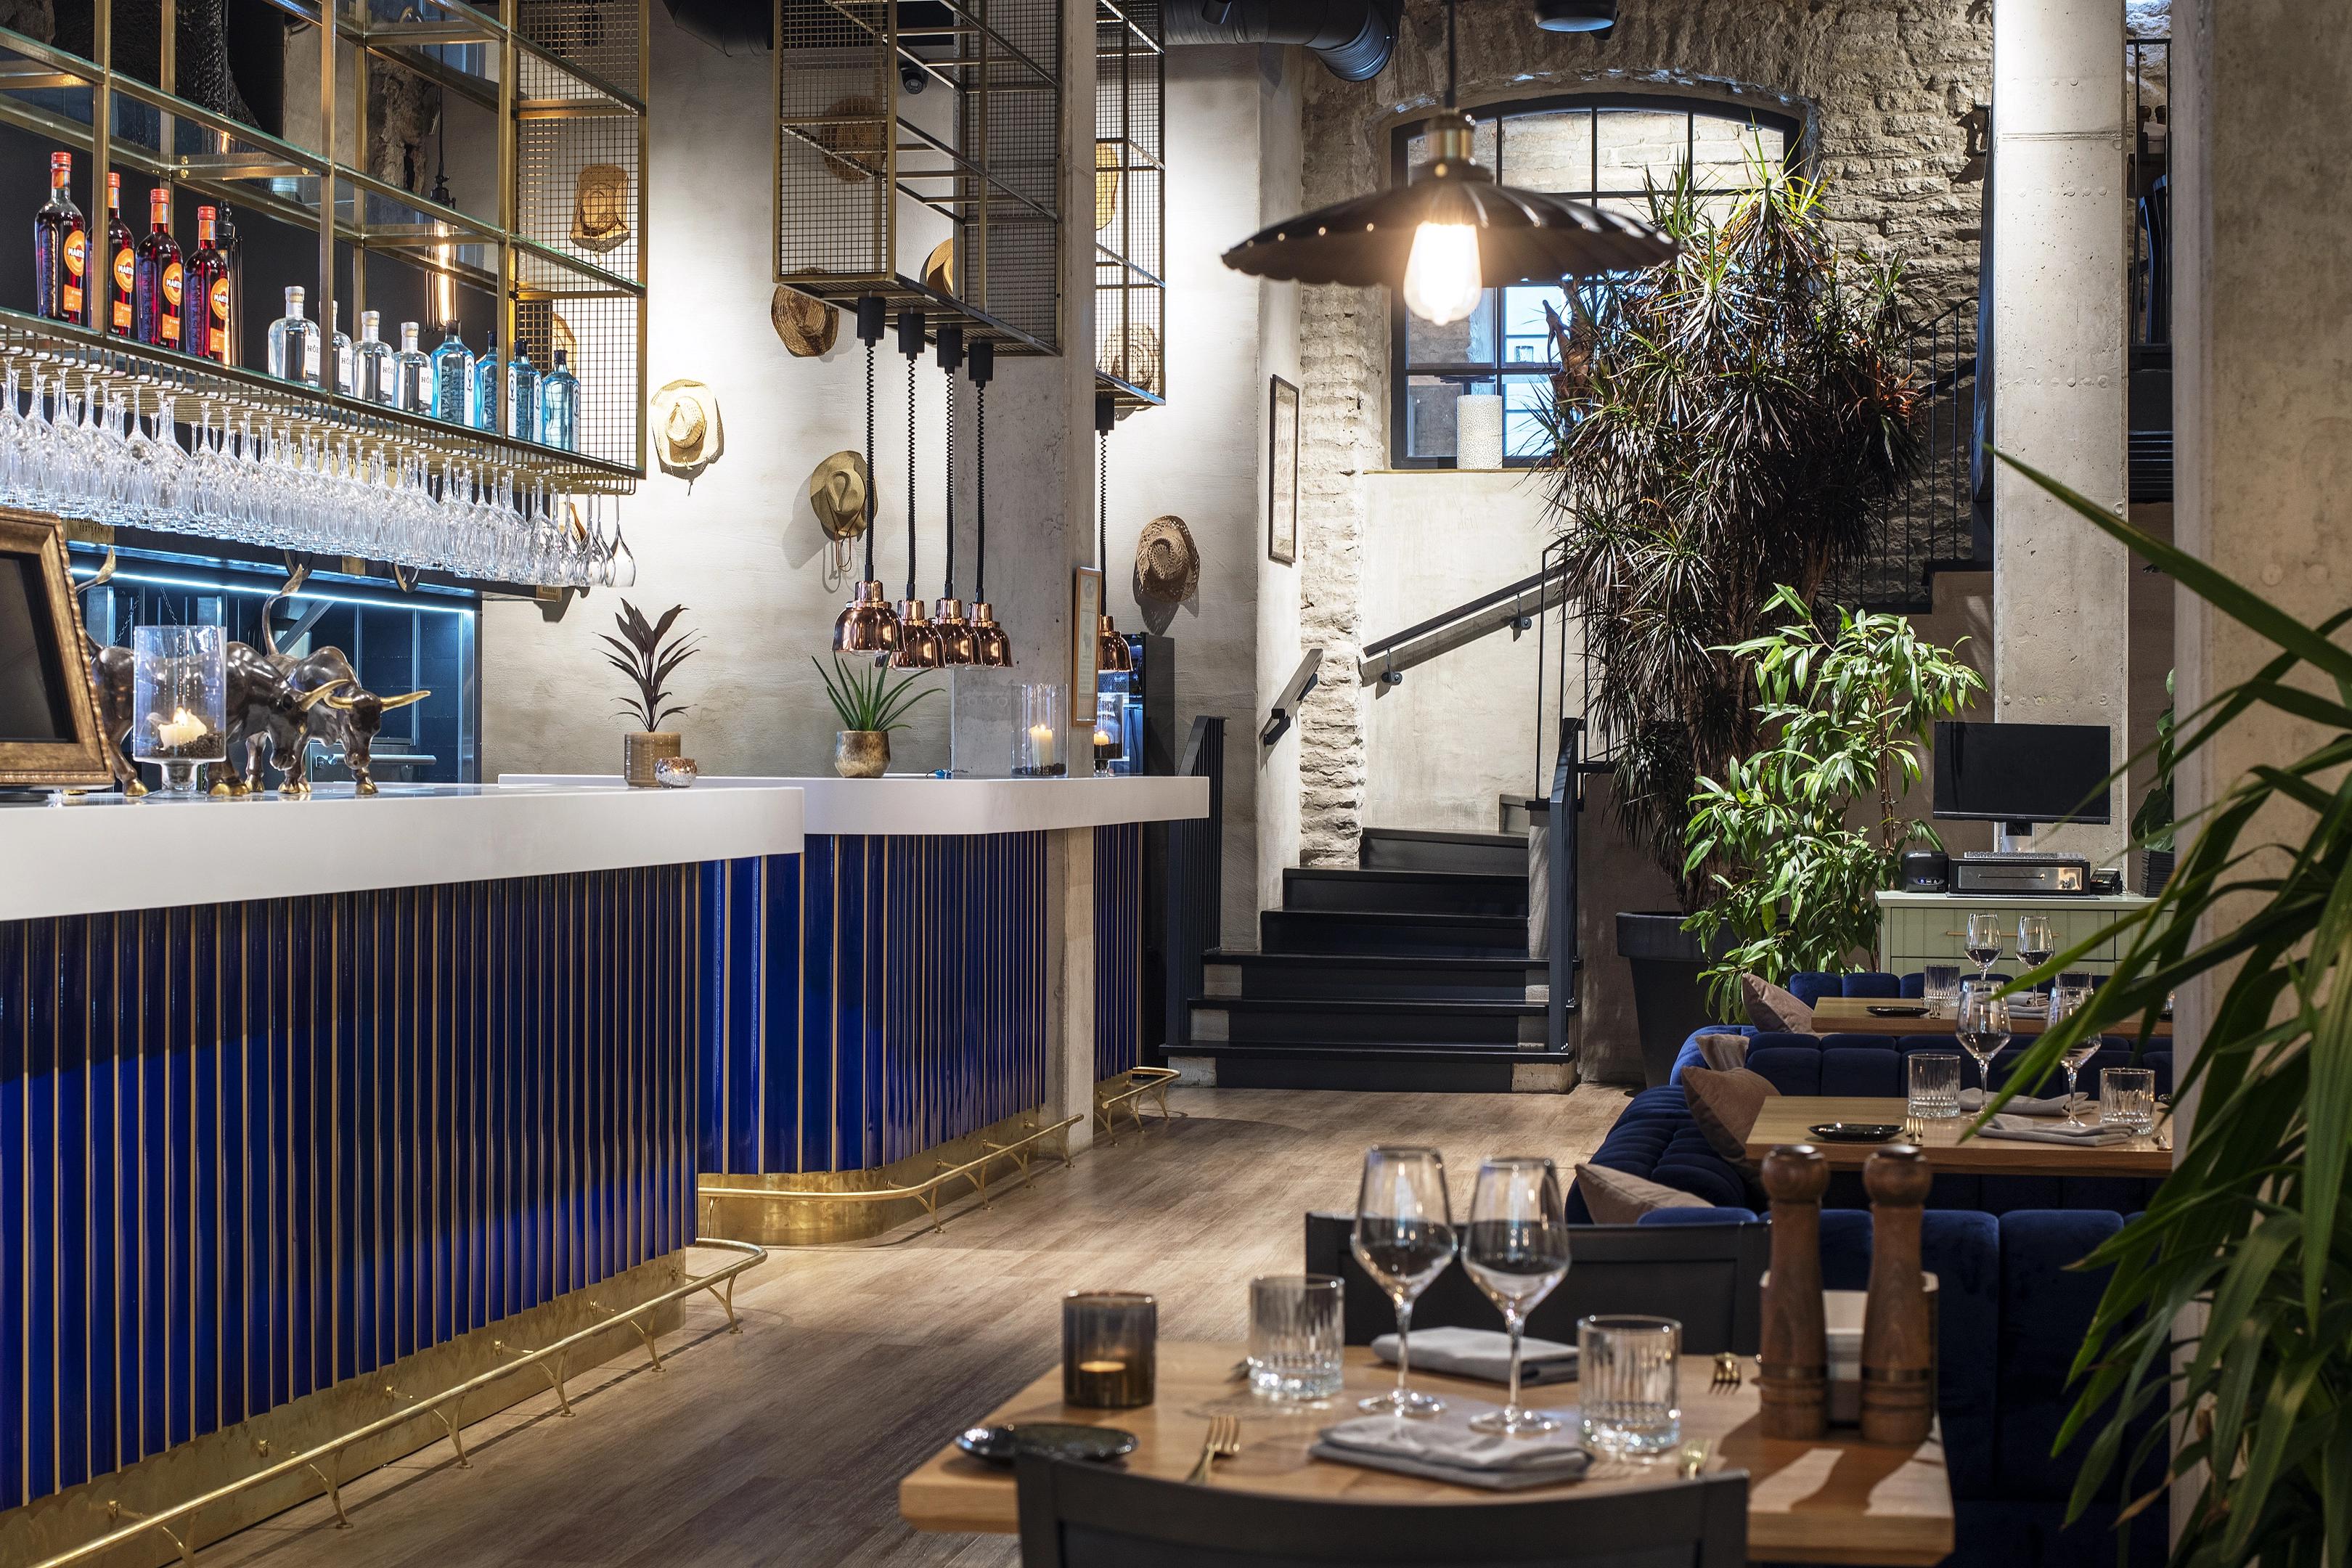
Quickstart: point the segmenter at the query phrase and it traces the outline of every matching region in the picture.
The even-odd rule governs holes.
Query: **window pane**
[[[1454,380],[1428,376],[1412,376],[1407,384],[1405,415],[1405,458],[1453,458],[1456,451],[1456,401],[1465,392],[1494,393],[1494,381],[1471,379]]]
[[[1504,183],[1522,188],[1555,194],[1579,194],[1591,189],[1592,111],[1580,108],[1510,117],[1502,138],[1503,164],[1497,174]]]
[[[1554,439],[1549,423],[1552,402],[1549,376],[1508,376],[1504,379],[1504,445],[1507,459],[1535,459],[1549,454]]]
[[[1563,289],[1554,287],[1527,285],[1511,287],[1504,291],[1504,363],[1507,364],[1549,364],[1557,360],[1545,310],[1547,303],[1566,321],[1569,311]]]
[[[1703,188],[1742,188],[1753,185],[1756,167],[1777,165],[1785,157],[1784,134],[1777,129],[1704,115],[1694,117],[1692,157],[1696,183]]]
[[[1406,353],[1408,365],[1491,365],[1496,363],[1495,329],[1496,290],[1488,289],[1477,310],[1462,321],[1438,325],[1406,312]]]
[[[1601,110],[1596,115],[1599,150],[1599,190],[1642,191],[1645,175],[1663,186],[1685,163],[1690,116],[1683,112],[1633,109]]]

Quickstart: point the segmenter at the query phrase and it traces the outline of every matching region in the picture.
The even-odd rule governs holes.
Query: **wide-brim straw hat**
[[[706,384],[688,379],[678,379],[663,385],[652,397],[652,434],[656,457],[663,469],[677,473],[697,472],[716,460],[723,451],[723,431],[716,393]]]
[[[1137,545],[1135,574],[1139,596],[1174,605],[1192,598],[1198,589],[1201,563],[1197,546],[1182,519],[1172,514],[1155,517],[1144,527]]]
[[[830,351],[836,340],[840,315],[832,306],[787,284],[779,283],[772,298],[771,315],[772,326],[790,353],[796,357],[817,357]]]
[[[570,238],[576,244],[599,253],[614,249],[629,238],[629,175],[625,170],[615,164],[598,163],[584,165],[575,177],[575,202]]]
[[[817,465],[808,480],[808,493],[813,510],[826,537],[838,541],[858,538],[865,532],[869,481],[865,458],[859,451],[845,449],[829,455]]]

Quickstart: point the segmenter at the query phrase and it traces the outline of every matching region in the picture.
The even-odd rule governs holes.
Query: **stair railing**
[[[1225,720],[1223,716],[1195,716],[1177,774],[1208,780],[1208,811],[1204,818],[1175,821],[1168,824],[1163,993],[1165,1049],[1190,1043],[1190,1000],[1203,992],[1205,953],[1222,943],[1222,879]]]
[[[1579,813],[1580,809],[1579,753],[1585,723],[1581,718],[1563,717],[1559,723],[1559,745],[1549,786],[1547,838],[1548,1007],[1547,1043],[1552,1053],[1564,1052],[1567,1047],[1567,1019],[1577,1008],[1577,984],[1581,961],[1579,941]]]

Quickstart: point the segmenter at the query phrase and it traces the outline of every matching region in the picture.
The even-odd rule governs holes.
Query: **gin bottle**
[[[354,395],[356,368],[353,346],[351,339],[341,328],[342,303],[339,299],[333,305],[334,329],[331,341],[336,381],[334,390],[347,396]]]
[[[277,379],[313,383],[319,356],[319,334],[317,325],[308,320],[305,312],[306,289],[291,285],[284,289],[285,315],[271,324],[268,338],[268,374]]]
[[[432,398],[432,367],[427,356],[419,349],[419,323],[409,321],[402,324],[402,347],[394,361],[394,406],[402,411],[418,414],[429,414]]]
[[[507,388],[509,434],[520,439],[536,439],[540,426],[540,404],[541,394],[541,377],[529,358],[525,347],[517,342],[507,366]]]
[[[445,341],[431,355],[432,417],[462,426],[470,425],[474,387],[475,358],[459,339],[455,321],[446,325]]]
[[[497,353],[496,333],[486,334],[485,348],[476,365],[473,425],[478,429],[494,432],[498,429],[499,392],[500,365]]]
[[[354,395],[362,400],[381,405],[393,405],[396,402],[397,389],[394,350],[380,337],[381,313],[373,310],[360,312],[362,338],[354,352]]]
[[[577,451],[579,390],[576,379],[567,364],[567,352],[560,347],[553,352],[553,368],[546,374],[541,391],[541,420],[538,439],[547,446],[568,451]]]

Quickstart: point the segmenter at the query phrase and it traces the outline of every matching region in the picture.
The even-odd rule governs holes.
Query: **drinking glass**
[[[1475,1429],[1512,1436],[1538,1434],[1559,1429],[1558,1419],[1520,1406],[1522,1337],[1527,1315],[1562,1280],[1570,1266],[1569,1237],[1557,1167],[1549,1157],[1494,1157],[1483,1162],[1476,1178],[1462,1258],[1471,1278],[1504,1315],[1510,1343],[1508,1394],[1503,1410],[1481,1414],[1469,1423]]]
[[[2018,918],[2017,950],[2021,963],[2030,969],[2044,964],[2055,954],[2055,942],[2053,929],[2047,916],[2028,913]]]
[[[1343,1380],[1342,1281],[1324,1274],[1257,1277],[1250,1282],[1249,1380],[1254,1391],[1280,1400],[1318,1401],[1339,1392]]]
[[[2010,1003],[1996,982],[1974,979],[1963,982],[1958,1005],[1956,1034],[1959,1044],[1978,1064],[1984,1093],[1990,1094],[1990,1068],[1996,1055],[2011,1037]]]
[[[1671,1452],[1680,1442],[1680,1424],[1677,1394],[1680,1325],[1675,1319],[1612,1315],[1585,1317],[1579,1323],[1580,1431],[1586,1446],[1614,1458],[1637,1458]]]
[[[2110,1068],[2102,1069],[2100,1077],[2100,1123],[2106,1126],[2120,1126],[2143,1134],[2154,1127],[2157,1111],[2154,1071],[2147,1068]]]
[[[1906,1114],[1923,1119],[1940,1120],[1957,1117],[1960,1112],[1958,1098],[1962,1077],[1962,1058],[1957,1053],[1920,1050],[1908,1055]]]
[[[1932,1012],[1939,1016],[1948,1016],[1952,1010],[1958,994],[1960,974],[1959,966],[1952,964],[1928,964],[1924,967],[1923,1000],[1927,1002]]]
[[[1989,976],[1991,966],[2001,956],[2002,945],[2001,916],[1991,913],[1973,913],[1968,916],[1964,951],[1967,956],[1979,965],[1980,979]]]
[[[1363,1411],[1416,1417],[1432,1415],[1444,1408],[1442,1399],[1408,1389],[1410,1320],[1414,1300],[1450,1262],[1457,1247],[1442,1155],[1435,1149],[1417,1146],[1374,1146],[1366,1154],[1350,1250],[1393,1302],[1398,1321],[1398,1378],[1394,1391],[1359,1402]]]

